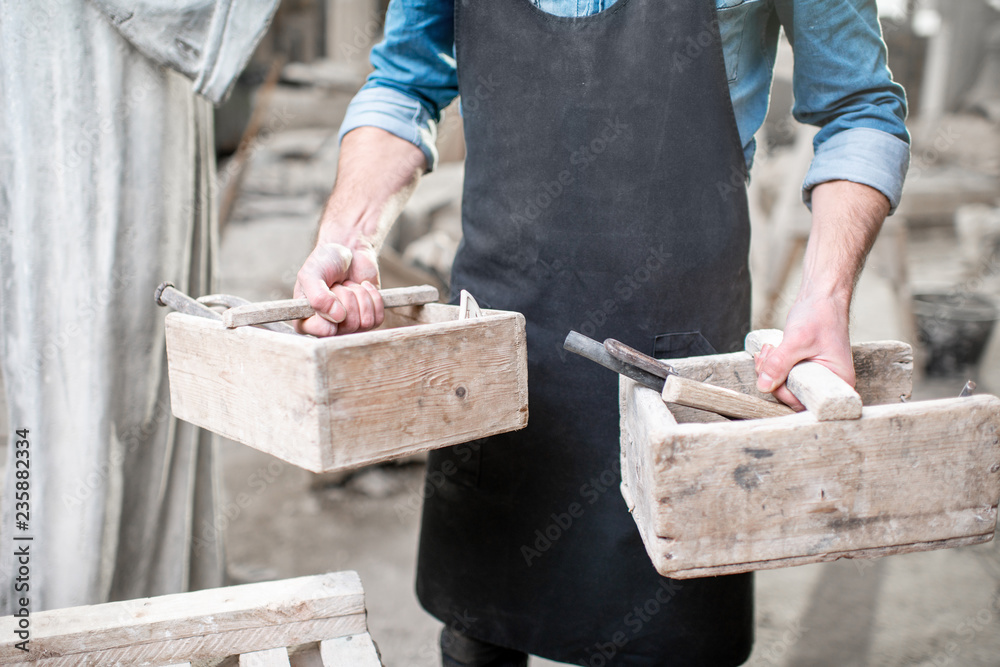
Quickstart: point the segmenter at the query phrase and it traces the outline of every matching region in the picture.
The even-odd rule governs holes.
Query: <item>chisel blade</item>
[[[661,393],[664,386],[664,379],[615,358],[608,353],[603,344],[575,331],[570,331],[564,342],[565,349],[597,363],[615,372],[630,378],[642,385]]]

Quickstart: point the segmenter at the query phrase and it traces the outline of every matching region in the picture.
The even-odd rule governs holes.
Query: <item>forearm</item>
[[[818,298],[829,300],[847,313],[856,283],[866,258],[889,211],[889,201],[882,193],[868,186],[848,181],[830,181],[816,185],[812,192],[812,227],[804,259],[803,274],[798,300]]]
[[[337,180],[322,214],[315,248],[299,270],[293,295],[308,299],[317,314],[296,323],[300,332],[318,336],[344,334],[379,326],[383,320],[383,304],[377,288],[380,284],[377,262],[379,248],[388,231],[415,187],[426,164],[423,152],[411,143],[378,128],[361,127],[346,134],[342,140]]]
[[[813,221],[803,266],[803,277],[799,292],[786,320],[782,344],[777,349],[766,345],[757,358],[758,390],[773,393],[780,400],[801,410],[801,403],[783,386],[789,370],[798,362],[805,360],[820,362],[853,386],[855,378],[849,336],[849,311],[854,288],[864,263],[890,207],[889,200],[874,188],[848,181],[830,181],[816,185],[812,192]]]
[[[418,183],[420,175],[426,170],[426,162],[423,152],[413,144],[379,128],[361,127],[346,134],[342,140],[336,183],[321,216],[316,244],[338,243],[354,250],[368,247],[378,251],[386,235]]]

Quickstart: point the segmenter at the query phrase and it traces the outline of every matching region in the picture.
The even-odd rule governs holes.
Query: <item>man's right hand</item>
[[[380,284],[375,250],[369,244],[359,243],[353,248],[335,243],[319,243],[308,257],[299,271],[293,293],[296,298],[307,298],[317,314],[294,324],[300,333],[323,337],[369,330],[382,324],[384,317],[384,305],[378,289]]]
[[[321,216],[316,246],[299,270],[293,293],[295,298],[306,298],[317,314],[296,323],[298,332],[321,337],[364,331],[381,325],[384,318],[384,305],[378,290],[380,284],[376,252],[426,167],[425,155],[417,146],[382,129],[365,126],[347,132],[341,143],[337,180]]]

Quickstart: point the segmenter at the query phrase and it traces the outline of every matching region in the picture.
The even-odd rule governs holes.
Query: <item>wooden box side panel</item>
[[[727,424],[683,424],[652,454],[654,486],[650,490],[656,509],[651,532],[669,540],[669,556],[660,558],[678,570],[797,558],[824,560],[826,554],[886,548],[993,534],[1000,487],[1000,399],[990,396],[868,407],[861,420],[817,422],[808,414]]]
[[[619,385],[622,494],[638,528],[647,552],[661,574],[664,568],[669,568],[669,559],[664,559],[669,553],[669,541],[657,536],[654,529],[654,519],[658,504],[650,491],[655,488],[653,453],[665,454],[664,447],[676,422],[657,392],[641,386],[625,376],[619,376]],[[659,416],[655,419],[645,419],[650,414]]]
[[[427,304],[418,306],[409,306],[385,309],[385,320],[380,330],[394,329],[423,324],[431,324],[458,320],[459,307],[445,304]]]
[[[797,557],[703,567],[697,567],[686,569],[670,569],[673,565],[665,560],[663,568],[658,568],[661,574],[677,579],[685,579],[724,575],[834,561],[845,558],[850,559],[875,559],[887,556],[939,549],[965,547],[990,541],[993,537],[993,533],[929,542],[923,542],[876,548],[824,553]]]
[[[912,390],[912,350],[909,345],[895,341],[882,341],[855,345],[852,349],[857,380],[856,389],[865,405],[876,405],[900,402],[900,397],[909,397]],[[756,388],[757,377],[752,356],[744,351],[735,353],[678,359],[669,361],[681,376],[746,393],[767,400],[775,400],[771,395],[758,392]]]
[[[330,339],[320,342],[317,402],[320,412],[321,440],[332,444],[323,450],[323,470],[334,470],[387,459],[522,428],[527,424],[528,411],[526,346],[524,317],[516,313],[503,313],[462,321],[445,321],[433,326],[417,326],[370,333],[364,346]]]
[[[319,452],[319,427],[315,402],[314,339],[245,328],[227,330],[217,321],[172,312],[166,319],[166,337],[172,410],[176,417],[308,469],[317,470],[321,467]]]
[[[457,321],[460,311],[458,306],[446,304],[432,303],[423,305],[392,308],[385,310],[385,320],[380,330],[393,329],[422,324],[436,324]],[[506,311],[487,309],[481,309],[482,316],[490,316],[503,315],[507,316],[515,314],[511,311]]]

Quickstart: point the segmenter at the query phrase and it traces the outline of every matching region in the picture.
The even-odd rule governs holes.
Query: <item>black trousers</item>
[[[469,637],[447,626],[441,632],[440,641],[443,667],[527,667],[528,654],[518,651],[504,648]]]

